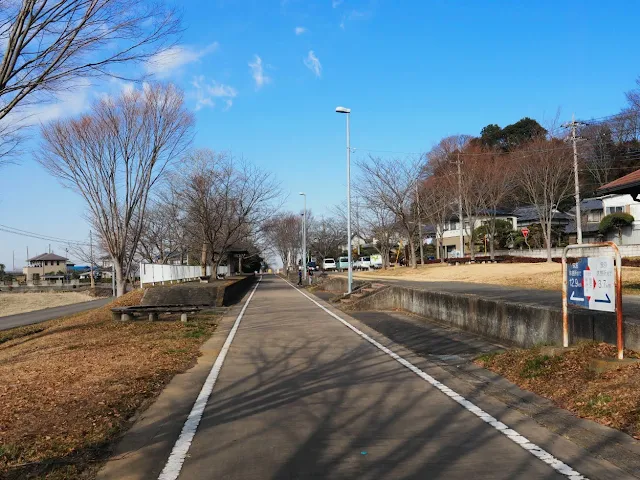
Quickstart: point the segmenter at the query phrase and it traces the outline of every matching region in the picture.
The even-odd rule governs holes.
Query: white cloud
[[[318,58],[311,49],[308,53],[307,57],[303,60],[306,67],[314,73],[316,77],[320,77],[322,72],[322,67],[321,63]]]
[[[50,101],[39,103],[28,104],[22,108],[18,108],[11,112],[4,120],[11,124],[21,125],[26,127],[31,126],[81,114],[88,111],[95,96],[90,81],[86,79],[78,79],[68,85]]]
[[[332,8],[336,8],[340,6],[343,2],[343,0],[332,0]]]
[[[296,26],[294,30],[296,35],[301,35],[307,32],[307,29],[304,27],[298,26],[297,28]]]
[[[215,81],[207,83],[204,76],[200,76],[194,77],[193,81],[191,82],[195,90],[196,102],[195,110],[198,111],[205,107],[215,107],[215,99],[219,98],[223,100],[225,106],[224,110],[228,110],[232,106],[234,97],[237,97],[238,93],[236,89],[228,85],[222,84]]]
[[[370,11],[360,11],[353,9],[349,13],[343,14],[341,19],[340,28],[344,30],[347,21],[362,19],[370,18],[372,14]]]
[[[261,57],[256,54],[254,57],[254,61],[248,64],[251,70],[251,73],[256,85],[256,89],[260,89],[264,85],[270,83],[271,78],[267,76],[264,72],[264,70]]]
[[[179,45],[173,46],[152,56],[147,62],[145,66],[146,71],[159,77],[168,77],[178,69],[187,65],[198,61],[205,56],[217,50],[219,46],[218,42],[214,42],[201,49],[195,49],[189,46]]]

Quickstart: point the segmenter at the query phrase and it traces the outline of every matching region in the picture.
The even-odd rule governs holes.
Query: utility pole
[[[420,215],[420,204],[418,184],[418,180],[417,178],[415,183],[416,195],[417,216],[418,230],[419,243],[420,253],[420,264],[424,266],[424,255],[423,246],[422,231],[422,227]]]
[[[575,121],[575,114],[572,114],[572,119],[571,123],[563,124],[563,127],[571,128],[571,138],[573,149],[574,163],[573,161],[574,175],[575,199],[576,222],[577,234],[577,244],[582,244],[582,235],[581,214],[580,203],[579,180],[578,160],[577,143],[578,138],[576,135],[576,127],[586,125],[583,123]]]
[[[464,257],[464,221],[463,216],[462,193],[462,181],[461,168],[460,153],[458,150],[457,157],[457,165],[458,187],[458,198],[459,228],[459,232],[460,248],[461,256]]]
[[[307,235],[306,230],[306,195],[304,192],[300,192],[299,195],[303,196],[304,200],[303,208],[304,208],[302,216],[303,220],[302,227],[302,250],[303,254],[302,263],[302,271],[303,279],[307,279],[307,261],[306,238]]]
[[[90,231],[90,283],[92,290],[95,286],[94,273],[93,248],[92,241],[92,231]]]

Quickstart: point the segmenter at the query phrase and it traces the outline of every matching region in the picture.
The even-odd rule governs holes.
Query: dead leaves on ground
[[[215,316],[202,315],[184,325],[177,320],[156,322],[139,321],[124,323],[111,320],[110,307],[139,304],[143,292],[134,291],[105,307],[71,317],[4,332],[0,337],[0,478],[33,478],[45,475],[49,478],[75,478],[105,455],[105,445],[127,426],[131,418],[144,402],[156,396],[173,376],[192,365],[199,353],[199,347],[215,329]]]

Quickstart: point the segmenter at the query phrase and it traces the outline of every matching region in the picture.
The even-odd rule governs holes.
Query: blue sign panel
[[[579,307],[589,308],[589,298],[585,295],[584,282],[584,271],[589,269],[588,262],[588,258],[581,258],[578,262],[571,264],[567,264],[567,279],[568,283],[567,298],[568,303]]]

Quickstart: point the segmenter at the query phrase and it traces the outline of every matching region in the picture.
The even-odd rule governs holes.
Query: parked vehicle
[[[336,266],[337,270],[340,272],[347,270],[349,265],[348,261],[348,257],[339,257]]]
[[[320,269],[315,261],[309,261],[307,264],[307,269],[317,271]]]
[[[375,269],[379,269],[383,268],[383,262],[382,255],[378,254],[377,254],[369,256],[371,261],[370,264],[371,268]]]
[[[353,264],[353,269],[356,270],[360,270],[361,268],[361,266],[362,262],[360,257],[359,259],[355,260]]]
[[[335,271],[336,269],[336,263],[334,259],[332,258],[325,258],[323,262],[323,270],[328,271]]]
[[[358,262],[356,262],[358,265],[357,269],[362,270],[370,270],[371,268],[371,257],[367,256],[364,256],[359,258]]]

